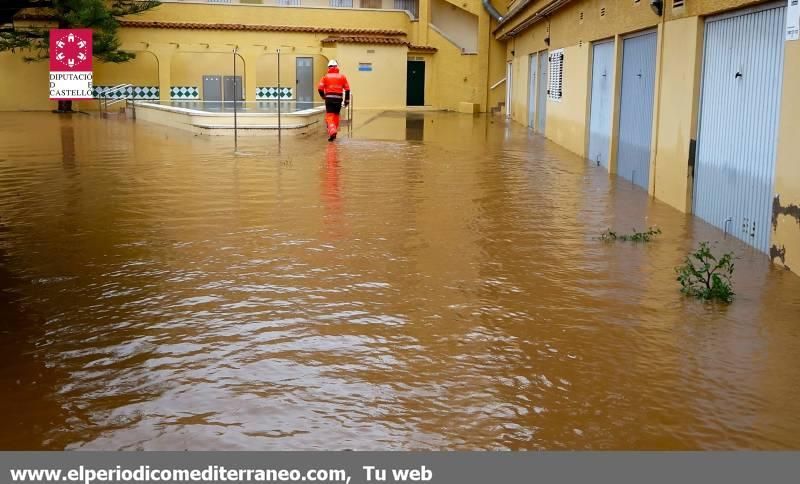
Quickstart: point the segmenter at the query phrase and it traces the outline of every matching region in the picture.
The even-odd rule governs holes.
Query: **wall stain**
[[[777,221],[779,215],[784,215],[795,218],[799,226],[800,224],[800,206],[794,204],[790,204],[785,207],[781,206],[780,199],[780,195],[776,195],[773,200],[772,215],[772,220],[773,230],[777,230]]]
[[[785,260],[786,250],[784,245],[779,248],[773,244],[770,249],[770,258],[774,264],[776,258],[780,259],[781,264],[785,266]]]

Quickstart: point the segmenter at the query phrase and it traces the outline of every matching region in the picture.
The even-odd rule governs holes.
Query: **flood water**
[[[203,137],[142,122],[37,113],[1,113],[0,122],[0,449],[515,449],[800,449],[800,277],[770,265],[768,258],[733,240],[721,240],[718,250],[736,251],[735,302],[728,306],[702,303],[681,296],[672,270],[698,241],[723,239],[722,232],[677,211],[520,127],[495,119],[453,114],[359,113],[351,136],[328,145],[322,132],[309,138],[242,138],[239,157],[232,154],[232,138]],[[664,235],[649,244],[603,243],[595,238],[607,228],[626,231],[658,224]]]

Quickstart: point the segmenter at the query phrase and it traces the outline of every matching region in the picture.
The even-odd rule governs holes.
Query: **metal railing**
[[[496,83],[491,86],[490,85],[490,90],[494,90],[505,82],[506,82],[507,78],[503,78]]]
[[[108,107],[122,102],[126,102],[126,106],[129,97],[126,91],[134,86],[131,84],[121,84],[102,90],[98,95],[98,100],[100,112],[104,114],[108,112]],[[121,95],[115,95],[118,93],[125,93]]]
[[[352,126],[354,103],[354,97],[352,92],[351,91],[350,96],[349,103],[346,109],[348,129],[350,131],[352,130]]]

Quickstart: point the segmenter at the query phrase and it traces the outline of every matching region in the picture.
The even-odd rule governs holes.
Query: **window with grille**
[[[341,7],[352,8],[353,6],[353,0],[330,0],[330,6],[333,7]]]
[[[563,96],[563,79],[564,53],[563,49],[550,51],[549,58],[547,94],[549,99],[555,101],[560,101]]]
[[[363,8],[380,9],[382,6],[382,0],[361,0],[360,2],[361,8]]]
[[[419,0],[394,0],[394,9],[403,10],[407,10],[414,19],[418,18],[418,6]]]

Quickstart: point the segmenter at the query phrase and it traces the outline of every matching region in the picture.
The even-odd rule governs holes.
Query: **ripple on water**
[[[244,137],[241,148],[255,156],[233,157],[229,139],[204,137],[127,121],[28,113],[0,114],[0,372],[0,412],[16,416],[0,433],[0,448],[177,449],[620,449],[797,448],[800,444],[800,350],[800,278],[770,268],[767,258],[727,239],[720,247],[737,251],[737,302],[727,307],[706,305],[680,297],[671,270],[697,241],[721,239],[719,231],[678,212],[518,126],[442,113],[413,114],[423,118],[424,140],[403,141],[407,116],[395,112],[364,118],[349,137],[329,145],[322,137],[276,140]],[[658,224],[665,234],[649,245],[605,244],[595,238],[607,228],[624,229]]]

